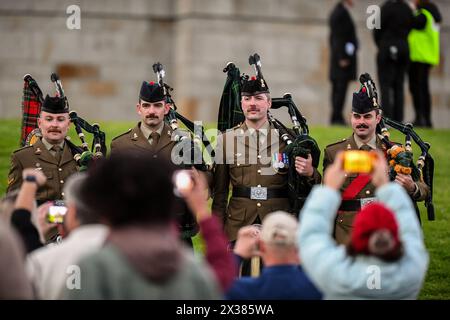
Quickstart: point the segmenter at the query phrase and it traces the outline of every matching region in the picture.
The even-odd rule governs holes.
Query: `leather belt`
[[[358,211],[364,206],[376,200],[375,199],[374,197],[370,197],[372,198],[366,198],[350,200],[342,200],[341,204],[338,210],[341,211]]]
[[[252,199],[257,200],[265,200],[273,198],[288,198],[288,191],[287,187],[279,188],[254,187],[248,187],[238,186],[233,188],[232,197],[240,197]]]

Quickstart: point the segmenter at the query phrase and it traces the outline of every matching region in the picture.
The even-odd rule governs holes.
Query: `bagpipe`
[[[194,167],[199,170],[204,171],[208,170],[209,166],[203,156],[203,148],[205,148],[211,160],[214,154],[211,143],[205,134],[203,126],[196,124],[182,115],[177,111],[177,107],[171,95],[173,88],[164,82],[165,72],[163,65],[158,62],[153,65],[153,70],[157,77],[157,82],[163,90],[166,101],[170,106],[169,112],[165,115],[164,120],[171,128],[173,132],[171,139],[177,143],[177,150],[181,150],[179,155],[183,158],[182,164],[187,167]],[[190,134],[188,134],[180,129],[178,120],[189,130]]]
[[[425,205],[427,209],[428,220],[435,220],[434,207],[432,199],[434,168],[434,161],[429,151],[431,145],[421,139],[419,135],[415,132],[411,123],[404,124],[386,117],[382,116],[376,130],[379,137],[387,149],[387,155],[390,167],[389,174],[391,180],[394,180],[397,173],[410,174],[414,182],[421,181],[425,182],[430,189],[429,195],[425,200]],[[361,84],[361,90],[365,90],[375,106],[378,102],[378,93],[374,82],[369,74],[365,73],[360,76],[359,80]],[[405,135],[405,141],[404,145],[392,142],[390,139],[390,134],[386,126],[393,128]],[[415,164],[412,149],[412,140],[420,147],[421,153]]]
[[[153,70],[157,77],[157,83],[162,89],[167,102],[170,106],[169,112],[165,115],[164,120],[171,128],[173,132],[171,139],[176,142],[174,149],[177,156],[181,157],[181,162],[175,161],[178,166],[187,169],[194,167],[198,170],[205,172],[209,170],[209,166],[206,162],[203,156],[203,146],[207,151],[211,159],[213,155],[212,146],[204,133],[203,126],[195,124],[177,111],[177,107],[170,93],[174,89],[164,82],[165,72],[163,65],[158,62],[153,65]],[[176,210],[179,210],[178,219],[182,239],[189,239],[197,234],[199,229],[194,213],[192,213],[184,202],[176,202]],[[179,120],[189,131],[189,132],[180,129]]]
[[[102,131],[97,123],[91,124],[79,116],[76,111],[71,111],[69,114],[70,119],[74,126],[81,143],[81,148],[70,141],[70,137],[65,138],[74,155],[74,159],[82,171],[86,170],[91,162],[106,155],[107,150],[106,146],[105,133]],[[20,146],[28,146],[34,144],[42,135],[38,126],[37,120],[39,116],[44,99],[42,92],[34,78],[29,74],[24,75],[24,82],[22,106],[22,125]],[[51,73],[51,81],[55,84],[57,96],[64,99],[66,106],[69,107],[68,99],[64,92],[61,81],[56,73]],[[93,143],[90,151],[86,139],[83,130],[93,135]]]
[[[290,165],[288,171],[288,185],[291,208],[294,212],[299,212],[312,187],[307,178],[298,174],[294,165],[296,157],[308,158],[309,153],[311,155],[313,167],[317,168],[319,164],[320,154],[320,149],[317,143],[309,134],[309,129],[306,118],[303,116],[294,102],[291,94],[287,93],[281,98],[271,98],[272,102],[271,109],[287,108],[292,124],[292,128],[286,127],[281,121],[277,119],[268,111],[268,120],[278,131],[281,139],[285,142],[287,146],[285,150]],[[237,125],[245,120],[241,106],[241,88],[243,80],[248,80],[248,75],[240,75],[239,69],[230,61],[222,71],[228,75],[226,81],[220,104],[218,120],[218,130],[222,132]],[[249,64],[254,67],[255,73],[257,79],[264,79],[261,68],[261,60],[259,55],[256,53],[249,57]]]

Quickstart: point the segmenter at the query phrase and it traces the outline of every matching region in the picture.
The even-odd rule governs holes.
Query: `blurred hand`
[[[345,68],[346,67],[350,64],[350,60],[346,59],[340,59],[339,61],[339,65],[341,68]]]
[[[258,246],[260,234],[260,229],[254,226],[250,225],[251,226],[245,226],[239,229],[236,242],[234,248],[233,252],[241,257],[246,259],[259,254],[258,250]]]
[[[41,241],[42,243],[46,243],[45,235],[49,232],[49,230],[53,228],[58,227],[58,224],[51,223],[47,222],[47,215],[49,211],[50,206],[52,206],[54,202],[46,202],[38,207],[36,212],[34,213],[37,215],[36,224],[37,222],[37,227]]]
[[[306,159],[302,157],[295,157],[295,167],[298,174],[302,176],[310,177],[314,174],[314,169],[312,165],[312,159],[311,154],[308,154],[308,158]]]
[[[340,150],[336,155],[334,162],[328,166],[324,174],[324,185],[325,185],[335,190],[339,190],[343,184],[346,178],[345,173],[343,169],[343,162],[344,152]]]
[[[37,170],[32,168],[27,168],[23,170],[22,174],[22,178],[25,179],[26,176],[32,176],[36,177],[36,181],[39,187],[45,184],[47,179],[43,172],[41,170]]]
[[[375,187],[378,188],[388,183],[389,182],[388,169],[388,165],[386,159],[384,155],[381,151],[377,150],[375,150],[371,152],[373,152],[377,155],[374,161],[374,168],[372,174],[372,182]]]
[[[397,173],[395,180],[395,181],[405,188],[407,192],[411,195],[415,192],[416,188],[416,185],[411,176],[412,175],[407,175],[399,173]]]
[[[210,216],[210,212],[208,206],[207,200],[209,196],[208,184],[207,183],[206,178],[203,173],[199,172],[194,168],[191,170],[193,182],[193,189],[189,189],[179,190],[179,191],[185,200],[191,210],[196,216],[198,221]]]

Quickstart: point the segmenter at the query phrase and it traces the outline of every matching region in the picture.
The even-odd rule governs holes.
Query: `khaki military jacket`
[[[172,150],[176,143],[176,142],[171,140],[172,136],[172,130],[165,122],[158,143],[155,147],[155,149],[150,145],[147,138],[143,134],[140,128],[141,122],[139,122],[134,128],[130,129],[126,132],[114,138],[111,143],[111,153],[117,152],[119,150],[124,151],[122,150],[130,149],[139,150],[143,152],[154,151],[154,157],[163,157],[171,160],[171,154]]]
[[[11,166],[8,177],[8,191],[20,188],[23,181],[22,176],[23,169],[28,168],[34,168],[42,171],[47,178],[46,184],[38,189],[36,196],[37,201],[40,203],[50,200],[63,199],[64,197],[63,188],[66,181],[69,176],[78,171],[78,167],[76,162],[73,158],[74,154],[66,141],[59,164],[56,159],[46,148],[40,138],[36,143],[31,146],[24,147],[13,152],[11,159]]]
[[[339,211],[337,215],[336,220],[334,235],[338,243],[344,244],[348,243],[352,227],[353,221],[358,211]],[[338,152],[348,150],[358,150],[353,134],[351,136],[338,142],[329,145],[324,149],[323,172],[325,173],[326,168],[333,162]],[[370,182],[356,195],[355,199],[363,199],[375,197],[375,186]],[[429,191],[428,186],[422,182],[417,182],[419,189],[418,196],[412,200],[417,201],[423,201],[426,197]],[[358,175],[359,174],[354,173],[352,174],[346,174],[346,179],[340,191],[343,192]],[[386,152],[386,147],[377,136],[376,141],[377,149]]]
[[[290,206],[287,192],[284,198],[272,198],[265,200],[257,200],[241,197],[231,197],[228,202],[230,187],[250,187],[287,188],[287,169],[273,169],[273,153],[283,153],[287,145],[280,138],[278,134],[273,136],[269,133],[267,137],[267,142],[258,148],[256,144],[250,142],[247,125],[243,123],[219,136],[216,148],[215,161],[213,176],[213,195],[212,211],[223,221],[226,234],[231,241],[235,240],[239,229],[244,226],[254,223],[257,217],[261,222],[268,213],[278,210],[290,212]],[[320,183],[322,176],[315,170],[310,184]],[[229,141],[234,141],[233,148],[230,148]],[[275,129],[272,125],[269,129]]]

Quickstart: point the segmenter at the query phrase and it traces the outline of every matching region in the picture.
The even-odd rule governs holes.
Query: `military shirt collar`
[[[41,139],[41,140],[47,150],[50,151],[54,145],[49,142],[44,138]],[[63,150],[65,142],[64,139],[62,142],[58,144],[60,146],[61,150]]]
[[[353,134],[354,139],[357,147],[360,149],[362,145],[366,144],[372,148],[373,150],[377,149],[376,139],[376,135],[373,135],[373,136],[369,142],[367,143],[362,142],[362,140],[355,134]]]
[[[258,130],[261,137],[261,133],[265,138],[269,134],[271,127],[268,121],[266,121]],[[253,128],[249,128],[245,122],[244,121],[244,126],[243,124],[242,128],[244,131],[248,130],[250,134],[254,134],[257,130]]]
[[[142,133],[146,139],[150,139],[149,138],[152,132],[155,132],[149,128],[144,122],[141,122],[140,129]],[[162,121],[159,127],[156,131],[160,136],[161,136],[164,126],[164,121]]]

